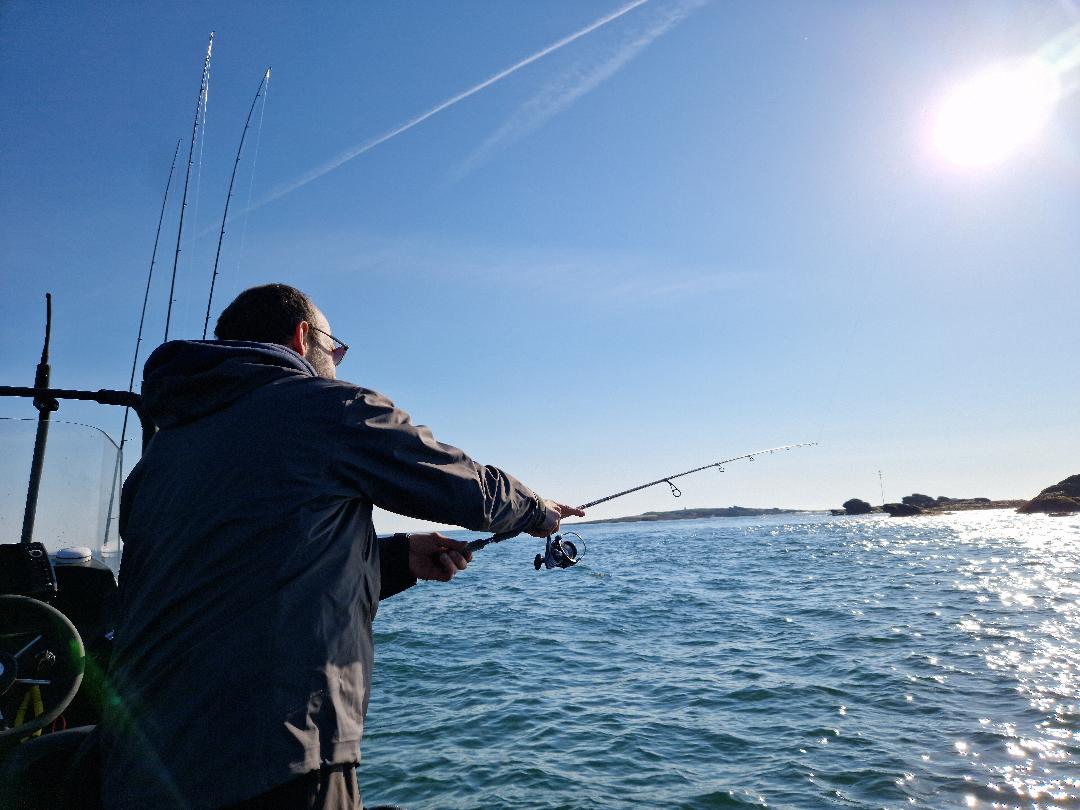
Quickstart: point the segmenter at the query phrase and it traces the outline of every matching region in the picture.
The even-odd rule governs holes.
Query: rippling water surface
[[[582,564],[568,571],[534,571],[530,561],[543,542],[516,539],[480,552],[470,569],[449,585],[424,584],[382,604],[376,623],[376,672],[359,776],[367,805],[390,801],[412,808],[720,808],[735,807],[820,808],[1080,808],[1080,520],[991,511],[906,519],[804,515],[581,527],[590,548]]]

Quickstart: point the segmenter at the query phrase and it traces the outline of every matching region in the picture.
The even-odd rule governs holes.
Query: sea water
[[[531,561],[544,542],[521,537],[486,549],[451,584],[425,583],[381,604],[377,618],[375,677],[359,773],[365,804],[396,803],[412,808],[1005,808],[1080,807],[1080,519],[983,511],[904,519],[797,514],[751,518],[582,526],[588,550],[581,564],[569,570],[535,571]]]

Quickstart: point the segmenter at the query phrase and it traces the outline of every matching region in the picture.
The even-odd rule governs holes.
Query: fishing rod
[[[179,149],[183,139],[178,139],[174,152],[163,197],[163,201],[156,230],[151,259],[140,317],[136,343],[129,380],[128,392],[133,392],[134,382],[142,339],[150,289],[163,222]],[[103,545],[107,545],[114,507],[117,487],[122,476],[123,464],[123,454],[127,431],[130,408],[125,408],[117,460],[106,518]]]
[[[202,337],[206,337],[218,270],[219,262],[227,218],[237,170],[252,115],[259,98],[264,95],[264,91],[268,86],[272,68],[268,67],[263,76],[246,118],[230,179],[213,268],[212,278]]]
[[[756,457],[808,446],[816,446],[818,442],[804,442],[765,449],[714,462],[661,478],[593,500],[578,507],[582,510],[664,483],[668,483],[673,497],[681,497],[682,492],[672,481],[707,469],[717,468],[720,472],[724,472],[724,465],[743,460],[753,461]],[[549,536],[544,555],[537,555],[534,561],[534,566],[538,571],[543,563],[549,568],[567,568],[577,563],[581,556],[573,542],[564,539],[562,535]],[[491,544],[501,542],[519,535],[521,531],[507,531],[469,542],[466,549],[471,552],[477,551]],[[566,532],[565,535],[573,535],[583,544],[583,539],[575,532]]]
[[[208,84],[214,32],[210,32],[195,113],[190,147],[183,191],[176,245],[171,280],[164,339],[168,341],[172,307],[174,302],[176,274],[181,250],[181,242],[193,156],[200,117]]]

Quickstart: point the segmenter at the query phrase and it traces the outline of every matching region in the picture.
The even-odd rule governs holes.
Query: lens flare
[[[933,143],[938,153],[951,164],[966,168],[984,167],[997,163],[1035,139],[1047,123],[1062,93],[1060,73],[1042,59],[1034,58],[993,67],[954,88],[945,95],[938,110],[933,130]]]

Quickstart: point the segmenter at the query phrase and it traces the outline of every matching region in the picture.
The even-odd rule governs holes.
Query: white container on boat
[[[87,547],[68,547],[58,550],[53,557],[53,564],[57,566],[62,565],[89,565],[92,557],[91,549]]]

